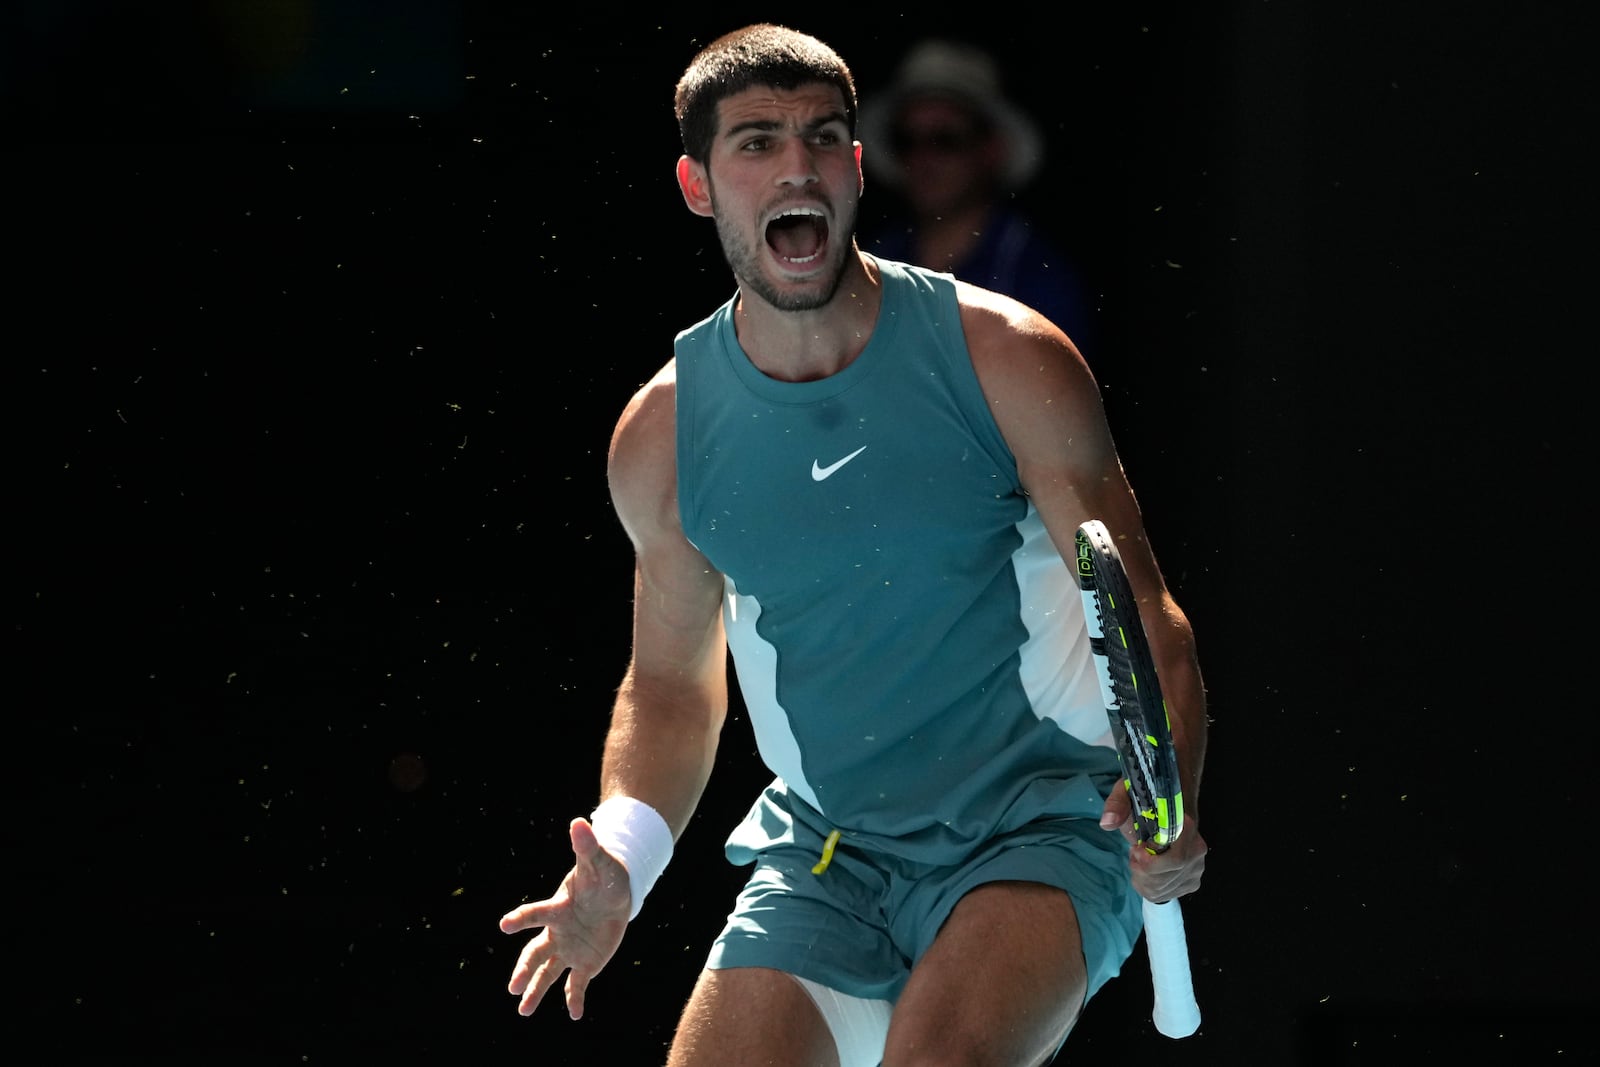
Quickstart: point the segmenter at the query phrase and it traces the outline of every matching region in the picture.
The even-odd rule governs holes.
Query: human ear
[[[682,155],[678,161],[676,170],[678,183],[687,206],[695,214],[706,217],[713,217],[713,210],[709,188],[709,178],[704,167],[687,155]]]

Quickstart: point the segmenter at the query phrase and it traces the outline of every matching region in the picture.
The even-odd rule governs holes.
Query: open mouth
[[[780,260],[794,266],[807,266],[819,261],[827,245],[828,223],[819,208],[800,206],[786,210],[767,225],[766,242]]]

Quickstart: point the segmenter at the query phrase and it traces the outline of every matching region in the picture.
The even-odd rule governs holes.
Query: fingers
[[[563,967],[552,958],[546,958],[533,970],[529,981],[522,993],[518,1006],[519,1015],[525,1017],[533,1014],[549,989],[559,977]],[[518,992],[513,988],[512,993]]]
[[[564,898],[567,883],[563,883],[563,890],[553,897],[525,904],[509,912],[500,919],[499,926],[502,932],[510,934],[547,925],[557,906]],[[592,865],[593,859],[601,850],[588,821],[577,817],[568,828],[576,860],[581,864]]]
[[[508,992],[519,997],[518,1014],[525,1017],[534,1013],[550,989],[565,970],[568,976],[565,988],[565,999],[570,1019],[577,1020],[583,1016],[587,988],[592,975],[570,968],[550,952],[544,938],[540,937],[529,943],[522,954],[508,987]]]
[[[569,836],[575,857],[582,861],[591,861],[600,850],[600,846],[590,823],[585,819],[580,817],[574,819],[569,826]]]
[[[548,939],[544,934],[530,940],[524,946],[513,969],[508,985],[508,993],[521,996],[531,985],[538,969],[548,957],[547,943]]]
[[[521,905],[501,917],[498,928],[504,933],[510,934],[546,926],[556,903],[555,899],[547,899]]]
[[[575,970],[569,972],[565,991],[569,1017],[575,1021],[581,1019],[583,1013],[586,993],[589,982],[589,976],[580,974]]]
[[[1196,891],[1199,887],[1204,871],[1207,846],[1197,833],[1191,836],[1187,829],[1172,848],[1156,853],[1136,843],[1129,851],[1130,873],[1137,891],[1152,902],[1161,903]]]
[[[1099,821],[1100,828],[1107,830],[1119,830],[1127,840],[1132,841],[1134,832],[1131,796],[1125,787],[1120,783],[1112,788],[1105,801]]]
[[[533,1014],[549,991],[566,973],[565,998],[569,1016],[576,1021],[583,1015],[588,984],[614,952],[626,925],[628,901],[626,870],[601,847],[588,821],[577,817],[568,826],[575,862],[557,892],[550,898],[521,905],[499,918],[501,932],[512,934],[533,929],[541,931],[524,946],[507,987],[518,1000],[518,1013],[524,1017]]]
[[[631,893],[627,868],[601,845],[590,823],[578,817],[569,825],[569,833],[576,859],[571,882],[574,898],[581,892],[592,909],[600,900],[621,901],[631,908]]]

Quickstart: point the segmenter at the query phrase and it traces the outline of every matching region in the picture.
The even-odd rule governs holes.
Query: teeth
[[[782,209],[774,215],[770,221],[775,222],[786,218],[825,219],[825,213],[820,207],[810,204],[801,204]],[[779,256],[785,263],[798,267],[804,267],[820,261],[821,250],[805,257],[795,257]]]

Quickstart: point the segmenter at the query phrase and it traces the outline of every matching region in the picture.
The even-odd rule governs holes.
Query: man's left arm
[[[1177,841],[1160,856],[1132,848],[1133,884],[1149,899],[1162,901],[1194,891],[1200,883],[1207,847],[1199,831],[1199,797],[1208,733],[1205,691],[1191,624],[1169,589],[1147,538],[1138,501],[1121,465],[1092,373],[1071,341],[1052,323],[1016,302],[979,290],[966,290],[963,321],[974,366],[996,422],[1016,458],[1019,480],[1065,560],[1075,558],[1077,526],[1091,518],[1103,521],[1115,541],[1138,605],[1168,709],[1183,790],[1185,826]],[[1132,836],[1131,811],[1124,790],[1115,790],[1102,821]]]

